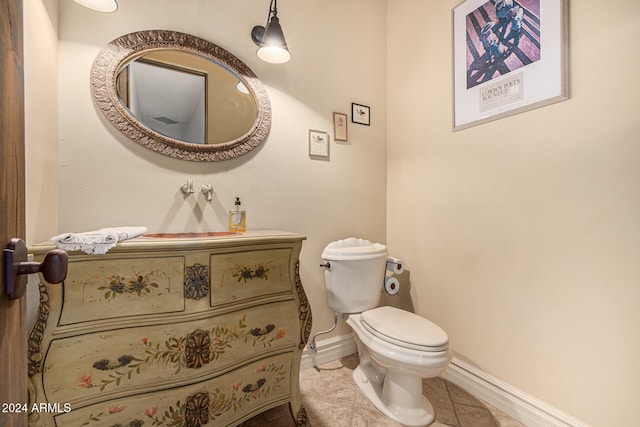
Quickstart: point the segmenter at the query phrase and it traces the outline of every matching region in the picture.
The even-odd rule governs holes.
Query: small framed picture
[[[329,158],[329,133],[315,130],[309,130],[309,156],[313,158],[325,159],[328,160]]]
[[[360,104],[352,103],[352,122],[355,123],[370,126],[370,107]]]
[[[334,135],[334,141],[348,142],[347,114],[339,113],[335,112],[333,113]]]

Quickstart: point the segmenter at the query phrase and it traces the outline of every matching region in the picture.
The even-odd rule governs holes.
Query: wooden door
[[[23,44],[23,21],[22,0],[0,0],[0,244],[3,250],[12,237],[25,238],[25,181],[24,168],[25,164],[24,143]],[[21,410],[28,404],[27,379],[26,299],[9,300],[6,296],[5,289],[4,262],[0,262],[0,406],[0,426],[7,427],[27,426],[27,414]]]

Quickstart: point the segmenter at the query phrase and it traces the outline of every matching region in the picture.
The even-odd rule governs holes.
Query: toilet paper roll
[[[395,258],[389,257],[388,259],[387,257],[386,269],[391,272],[395,274],[400,274],[404,272],[404,263],[402,260]]]
[[[385,279],[384,286],[384,290],[387,294],[392,295],[396,295],[399,291],[399,289],[400,285],[398,280],[394,277],[388,277]]]

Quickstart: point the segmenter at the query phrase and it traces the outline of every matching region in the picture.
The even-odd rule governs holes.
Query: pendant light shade
[[[272,0],[270,7],[268,21],[266,27],[258,26],[254,27],[251,34],[253,40],[259,47],[257,51],[257,56],[264,61],[277,64],[286,63],[291,59],[291,54],[288,49],[282,28],[277,17],[277,4],[276,0]]]
[[[118,7],[116,0],[73,0],[77,3],[90,9],[100,12],[115,12]]]

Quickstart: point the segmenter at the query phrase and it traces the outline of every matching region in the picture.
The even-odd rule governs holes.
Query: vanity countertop
[[[148,237],[149,234],[161,234],[159,233],[150,233],[131,239],[119,242],[116,246],[109,250],[109,253],[125,252],[131,250],[144,251],[148,250],[151,251],[169,248],[175,249],[178,247],[193,249],[197,248],[214,246],[219,247],[231,246],[239,244],[246,245],[259,242],[262,243],[268,242],[272,243],[298,241],[307,239],[304,235],[297,233],[278,230],[247,230],[246,232],[229,235],[194,237]],[[29,246],[29,252],[35,254],[43,254],[55,248],[53,241],[48,241]],[[163,233],[164,234],[180,234],[179,232]],[[196,232],[205,234],[208,232]]]

